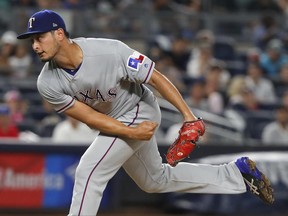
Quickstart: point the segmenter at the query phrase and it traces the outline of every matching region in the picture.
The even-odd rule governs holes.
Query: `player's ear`
[[[65,33],[63,29],[61,28],[60,28],[56,30],[55,29],[55,33],[57,37],[61,40],[63,40],[65,37]]]

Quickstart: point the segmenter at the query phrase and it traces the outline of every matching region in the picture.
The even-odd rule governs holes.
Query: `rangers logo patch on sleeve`
[[[132,69],[138,71],[139,71],[139,66],[143,63],[145,56],[141,54],[138,52],[134,51],[132,55],[130,55],[127,62],[127,66]]]

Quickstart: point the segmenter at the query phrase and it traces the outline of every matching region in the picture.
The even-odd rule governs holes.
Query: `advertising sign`
[[[52,155],[21,153],[0,153],[0,207],[8,208],[13,207],[29,208],[32,207],[48,207],[46,208],[55,207],[66,207],[70,205],[72,194],[74,179],[74,175],[76,167],[79,161],[80,156],[68,155]]]
[[[40,154],[18,154],[0,153],[0,207],[13,207],[17,206],[22,207],[40,207],[42,204],[43,194],[43,190],[45,182],[44,171],[44,156]]]

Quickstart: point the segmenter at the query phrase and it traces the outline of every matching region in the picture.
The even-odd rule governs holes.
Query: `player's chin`
[[[41,59],[41,62],[45,63],[49,61],[50,60],[45,59]]]
[[[51,60],[52,58],[45,57],[47,58],[43,57],[40,57],[41,62],[47,62]]]

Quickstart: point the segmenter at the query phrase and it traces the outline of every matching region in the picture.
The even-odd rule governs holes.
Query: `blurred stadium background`
[[[67,215],[73,186],[73,175],[79,159],[89,144],[86,140],[58,142],[53,137],[56,126],[65,120],[65,116],[57,115],[41,100],[36,88],[36,79],[43,65],[32,52],[30,41],[17,41],[15,35],[26,30],[26,22],[32,14],[41,9],[52,9],[60,13],[66,21],[71,37],[102,37],[122,40],[133,48],[145,54],[156,62],[156,67],[174,83],[197,116],[203,116],[207,124],[207,134],[199,143],[199,147],[188,160],[198,162],[219,164],[230,161],[241,155],[250,155],[270,178],[275,189],[276,201],[273,206],[266,206],[250,194],[236,195],[147,194],[141,191],[122,170],[109,183],[105,192],[99,215],[205,215],[288,215],[288,58],[287,54],[288,28],[288,0],[99,0],[0,0],[0,169],[0,216],[33,215]],[[159,142],[159,150],[163,156],[175,137],[182,119],[178,112],[155,92],[162,110],[162,123],[157,135]],[[8,129],[9,133],[4,132],[13,124],[13,129]],[[63,132],[64,140],[69,139]]]

